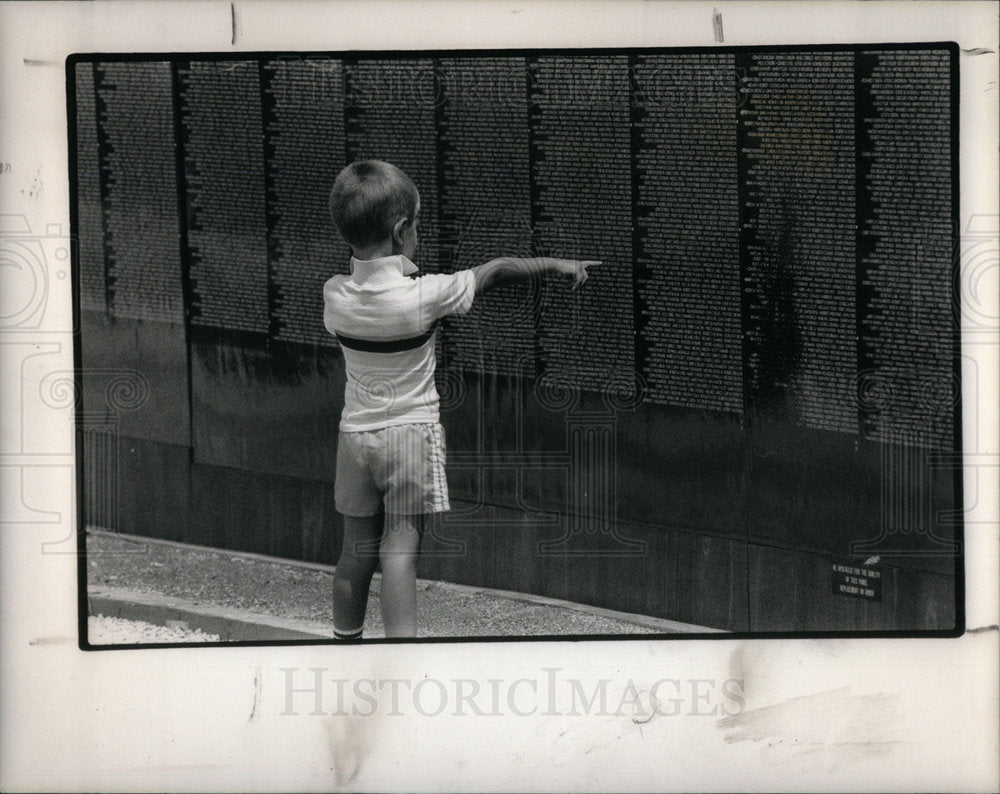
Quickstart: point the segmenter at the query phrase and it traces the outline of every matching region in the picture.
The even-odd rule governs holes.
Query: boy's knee
[[[362,543],[350,545],[345,544],[336,565],[336,571],[349,576],[373,574],[379,562],[379,554],[373,550],[366,551],[360,547]]]
[[[408,548],[394,548],[390,546],[382,549],[380,553],[380,557],[381,567],[383,574],[403,574],[415,569],[417,555],[415,550]]]
[[[388,565],[391,566],[400,566],[415,563],[417,555],[416,549],[408,545],[402,546],[395,546],[387,543],[380,551],[379,556],[379,560],[383,568]]]

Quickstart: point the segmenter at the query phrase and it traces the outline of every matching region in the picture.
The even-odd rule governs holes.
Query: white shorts
[[[336,509],[343,515],[362,517],[372,516],[382,512],[405,515],[427,514],[450,510],[444,465],[445,447],[443,427],[438,423],[397,425],[370,431],[340,431],[338,444],[335,486]]]

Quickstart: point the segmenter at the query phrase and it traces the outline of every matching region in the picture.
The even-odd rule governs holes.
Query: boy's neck
[[[393,241],[390,239],[369,247],[352,249],[352,253],[355,259],[363,261],[376,259],[391,256],[399,252],[394,250]]]

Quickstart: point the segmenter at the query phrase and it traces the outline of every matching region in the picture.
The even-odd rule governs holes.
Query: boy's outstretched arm
[[[475,276],[477,294],[495,287],[528,280],[532,275],[548,272],[561,273],[573,279],[574,288],[586,281],[588,267],[602,264],[598,260],[576,260],[547,257],[520,258],[514,257],[499,257],[471,269]]]

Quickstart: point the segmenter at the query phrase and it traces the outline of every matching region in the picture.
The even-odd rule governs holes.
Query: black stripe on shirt
[[[436,327],[436,323],[424,333],[419,336],[396,340],[365,340],[348,337],[336,331],[336,337],[344,347],[361,352],[392,353],[405,351],[419,348],[431,339]]]

